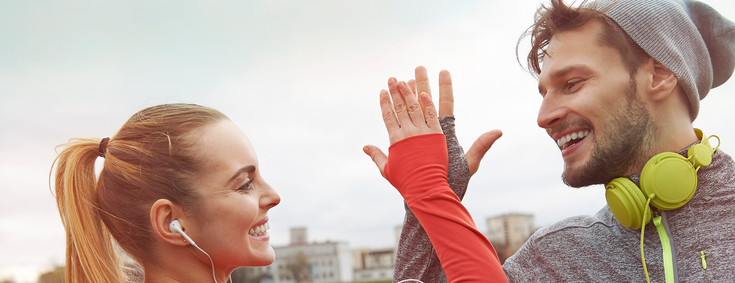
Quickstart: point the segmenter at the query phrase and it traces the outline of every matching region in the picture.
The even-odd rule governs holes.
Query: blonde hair
[[[66,231],[66,282],[127,282],[125,267],[129,267],[116,252],[117,245],[134,260],[140,263],[153,259],[150,253],[153,236],[149,215],[151,205],[158,199],[167,199],[184,208],[196,211],[198,195],[191,188],[191,183],[199,168],[193,153],[196,149],[195,136],[199,129],[218,121],[228,119],[224,114],[211,108],[190,104],[166,104],[147,108],[133,115],[109,141],[105,148],[100,147],[100,138],[76,138],[62,145],[63,149],[56,158],[55,189],[57,203],[62,222]],[[101,156],[106,157],[98,179],[95,175],[95,160]],[[139,272],[133,276],[140,277]]]

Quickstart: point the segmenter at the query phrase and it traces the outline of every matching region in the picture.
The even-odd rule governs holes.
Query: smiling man
[[[537,122],[558,146],[565,164],[563,181],[574,188],[604,183],[608,204],[596,214],[572,217],[540,229],[502,267],[510,282],[640,282],[646,280],[657,282],[735,282],[735,166],[731,157],[719,149],[719,138],[705,135],[691,125],[698,115],[700,102],[712,88],[719,86],[731,77],[735,64],[735,24],[707,5],[697,1],[667,0],[602,0],[571,7],[558,0],[537,10],[535,23],[529,30],[532,48],[527,58],[530,70],[538,76],[539,92],[543,100]],[[394,280],[419,279],[425,282],[439,282],[447,280],[427,238],[439,253],[467,244],[439,242],[442,238],[432,234],[441,223],[441,208],[427,216],[408,210],[404,229],[398,251]],[[469,176],[477,169],[476,149],[470,148],[466,164],[461,153],[449,151],[449,183],[459,197],[463,196]],[[366,149],[380,167],[382,156]],[[391,160],[390,169],[407,164]],[[448,135],[447,142],[450,149],[457,144]],[[484,143],[486,150],[499,135]],[[473,170],[453,170],[460,164]],[[423,207],[412,200],[410,209]],[[463,183],[458,190],[452,183]],[[404,147],[413,140],[407,137]]]
[[[503,267],[510,281],[604,281],[637,282],[648,280],[659,282],[700,281],[734,281],[735,239],[731,236],[735,231],[735,168],[729,155],[711,148],[709,139],[691,126],[699,111],[699,103],[711,89],[724,83],[732,74],[735,55],[735,25],[705,4],[694,1],[657,0],[635,1],[610,1],[606,0],[571,8],[558,1],[553,1],[548,9],[540,9],[531,31],[532,49],[527,58],[530,69],[538,75],[540,93],[543,98],[537,122],[559,146],[565,165],[562,180],[573,188],[605,183],[608,205],[593,216],[572,217],[538,231]],[[709,160],[701,164],[694,161],[701,157]]]

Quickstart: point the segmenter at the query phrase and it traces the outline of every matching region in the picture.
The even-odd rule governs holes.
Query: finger
[[[388,82],[390,95],[393,103],[393,110],[395,111],[395,115],[398,120],[399,125],[402,127],[407,125],[406,122],[410,123],[410,118],[406,108],[407,107],[405,99],[399,90],[399,82],[393,77],[391,77]]]
[[[383,89],[380,93],[380,104],[382,116],[387,130],[390,138],[396,132],[400,129],[400,125],[393,110],[393,106],[389,95],[387,91]]]
[[[441,125],[440,125],[435,107],[432,100],[427,93],[423,92],[420,96],[423,112],[426,122],[426,124],[430,130],[431,133],[442,133]]]
[[[427,69],[423,66],[418,66],[415,70],[416,90],[415,88],[416,93],[420,93],[425,92],[429,95],[430,99],[432,97],[430,87],[429,80],[427,72]]]
[[[453,115],[454,101],[452,82],[450,73],[446,70],[442,70],[439,74],[439,116],[441,117],[451,115]]]
[[[363,151],[369,156],[371,157],[371,158],[378,168],[382,176],[385,177],[384,172],[385,165],[387,164],[388,158],[378,147],[371,145],[367,145],[363,147]]]
[[[496,129],[482,134],[473,144],[467,152],[466,158],[471,176],[479,169],[479,165],[482,159],[486,153],[494,143],[498,139],[502,136],[502,132]]]
[[[423,111],[421,106],[419,103],[418,98],[410,89],[410,88],[406,82],[399,82],[398,89],[404,99],[406,104],[406,108],[410,121],[403,122],[403,120],[400,121],[403,128],[410,123],[417,127],[425,126],[425,121]],[[409,132],[412,133],[416,132]]]
[[[419,92],[416,91],[416,83],[415,79],[411,79],[407,82],[409,86],[410,87],[414,94],[418,94]]]

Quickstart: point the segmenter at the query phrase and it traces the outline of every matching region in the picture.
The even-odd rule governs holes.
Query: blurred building
[[[396,249],[392,247],[391,248],[377,249],[353,249],[352,253],[354,265],[354,281],[360,282],[363,281],[368,281],[389,280],[393,278],[393,269],[394,269]]]
[[[352,282],[354,278],[352,256],[347,242],[335,242],[329,241],[308,243],[307,229],[303,227],[291,228],[291,243],[286,246],[274,247],[276,258],[273,264],[263,267],[250,268],[249,271],[263,277],[267,282],[282,283],[289,283],[310,282],[315,283]]]
[[[514,254],[530,237],[535,232],[534,217],[532,214],[525,214],[514,213],[486,218],[487,229],[486,236],[493,245],[502,263],[508,257]]]

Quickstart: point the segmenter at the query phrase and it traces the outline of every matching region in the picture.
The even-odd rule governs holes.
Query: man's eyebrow
[[[574,64],[576,65],[571,65],[561,69],[555,71],[550,74],[549,79],[551,81],[557,80],[557,79],[566,75],[571,72],[576,71],[589,72],[593,71],[587,66],[582,64]],[[538,89],[539,87],[539,92],[540,94],[544,90],[539,81]]]
[[[233,181],[240,175],[244,173],[251,173],[255,171],[256,167],[253,165],[247,165],[249,166],[245,166],[238,170],[231,178],[228,182],[229,183]]]

